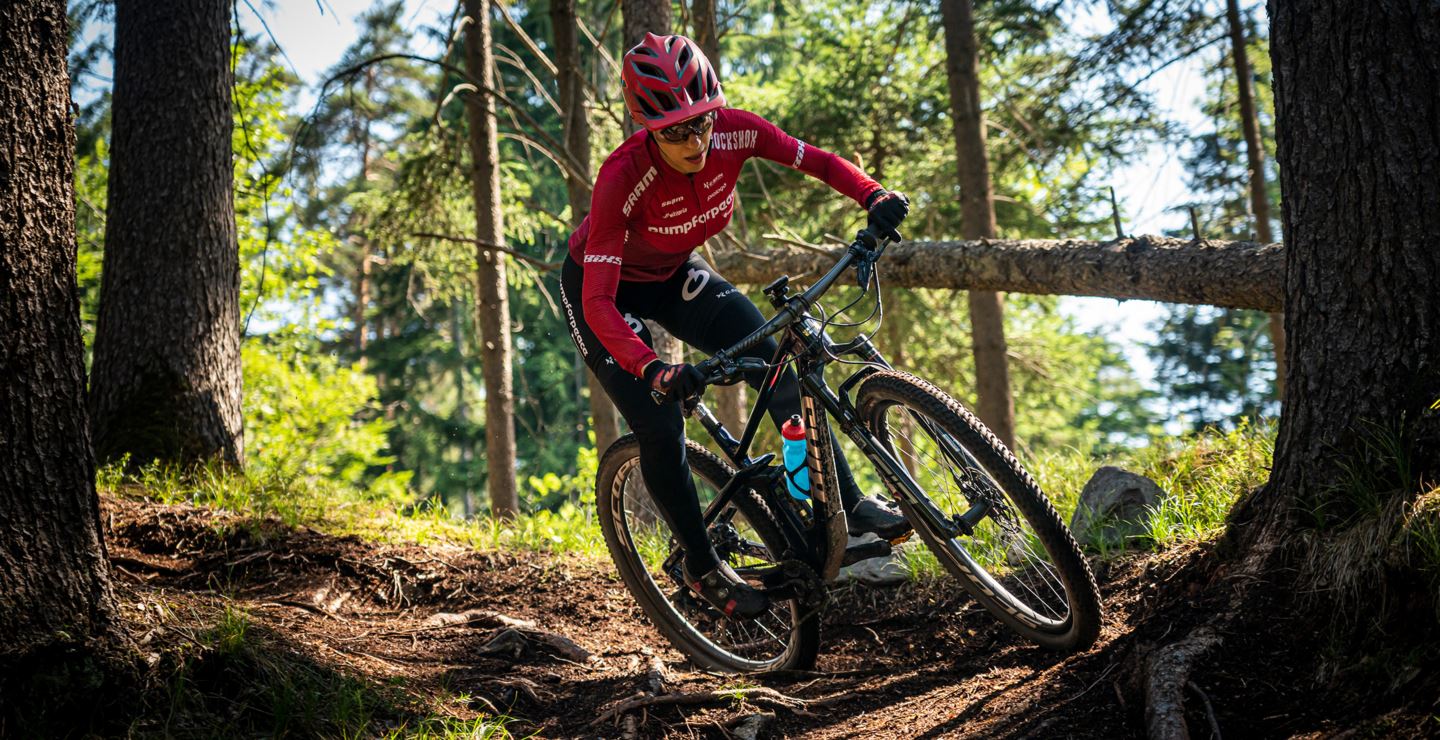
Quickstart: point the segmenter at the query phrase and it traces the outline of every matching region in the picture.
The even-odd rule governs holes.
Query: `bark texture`
[[[947,59],[946,64],[958,169],[962,215],[962,237],[967,240],[995,238],[997,232],[985,139],[984,117],[980,102],[978,48],[975,40],[972,0],[942,0],[940,4],[945,37]],[[972,329],[972,346],[976,374],[977,410],[981,419],[1007,447],[1014,449],[1014,405],[1008,377],[1008,361],[1003,319],[1003,297],[996,291],[971,289],[968,300]]]
[[[101,298],[95,341],[90,400],[96,453],[103,462],[129,454],[132,465],[155,460],[184,463],[214,460],[242,465],[239,270],[233,192],[229,3],[218,0],[191,0],[175,4],[120,0],[116,1],[112,141]]]
[[[716,13],[716,0],[693,0],[690,6],[693,30],[692,37],[719,73],[720,67],[719,34]]]
[[[1285,250],[1280,245],[1245,242],[1197,242],[1159,237],[1139,237],[1105,242],[1036,240],[998,240],[950,242],[908,242],[888,247],[879,264],[883,282],[897,287],[968,289],[1150,300],[1275,311],[1282,309]],[[795,278],[817,277],[834,264],[839,254],[786,249],[717,255],[717,266],[734,282],[762,285],[785,273]]]
[[[1274,241],[1270,223],[1270,210],[1267,181],[1264,163],[1265,153],[1261,140],[1254,96],[1246,41],[1237,0],[1227,0],[1227,20],[1232,48],[1232,58],[1237,78],[1239,110],[1246,147],[1250,202],[1256,228],[1255,237],[1259,242],[1267,244]],[[1283,399],[1285,375],[1285,333],[1282,313],[1272,311],[1269,315],[1269,326],[1276,357],[1276,384],[1277,396]]]
[[[1440,397],[1440,202],[1440,14],[1429,0],[1381,0],[1359,4],[1333,0],[1273,0],[1269,6],[1276,89],[1284,232],[1288,238],[1286,280],[1288,394],[1282,415],[1271,480],[1262,496],[1257,556],[1284,541],[1295,505],[1346,511],[1345,464],[1383,475],[1395,472],[1396,460],[1366,447],[1363,440],[1377,429],[1401,429],[1410,449],[1410,484],[1440,475],[1440,414],[1430,408]]]
[[[589,212],[592,197],[587,184],[591,176],[590,123],[586,109],[579,43],[575,0],[552,0],[550,7],[551,22],[554,38],[554,57],[567,152],[585,181],[577,177],[567,177],[567,193],[571,209],[571,228],[577,228]],[[597,449],[602,453],[619,438],[619,414],[594,375],[585,367],[584,372],[588,390],[591,423]]]
[[[478,245],[477,250],[477,320],[486,402],[486,441],[489,496],[493,513],[500,517],[518,513],[512,360],[512,346],[504,254]],[[475,100],[466,108],[473,171],[471,180],[476,222],[476,237],[480,242],[504,245],[504,233],[500,199],[499,159],[495,99],[483,91],[477,91]],[[472,20],[466,31],[465,47],[467,71],[488,88],[494,89],[490,9],[484,0],[465,0],[464,11]]]
[[[77,286],[73,167],[74,135],[69,115],[69,84],[66,67],[66,8],[60,0],[0,4],[0,636],[0,696],[16,668],[54,644],[106,634],[115,607],[100,525],[85,401],[85,385]]]

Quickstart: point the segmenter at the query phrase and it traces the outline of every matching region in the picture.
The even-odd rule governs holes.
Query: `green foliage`
[[[961,234],[954,142],[940,13],[935,6],[898,0],[874,0],[861,5],[825,2],[786,8],[786,16],[761,14],[750,26],[735,29],[725,37],[730,71],[724,82],[729,103],[762,114],[801,138],[848,158],[857,157],[880,182],[909,193],[916,207],[906,231],[933,240]],[[1086,41],[1070,29],[1068,13],[1027,1],[990,3],[976,18],[989,132],[988,145],[996,197],[996,216],[1001,233],[1033,237],[1090,235],[1104,222],[1098,181],[1163,129],[1133,90],[1096,90],[1103,67],[1077,70],[1073,52]],[[758,161],[740,187],[751,225],[816,239],[826,232],[847,234],[859,211],[823,187],[798,186],[803,177],[787,169]]]
[[[320,258],[338,247],[329,230],[302,227],[297,219],[299,203],[295,190],[284,184],[280,164],[290,141],[284,128],[290,117],[287,106],[294,80],[268,53],[251,51],[242,41],[235,52],[256,68],[248,75],[238,75],[231,92],[235,118],[232,134],[235,174],[234,195],[237,231],[242,270],[240,304],[247,327],[253,315],[272,327],[298,323],[314,333],[326,328],[318,313],[323,295],[318,292],[320,281],[329,271]]]
[[[76,205],[77,282],[80,293],[80,317],[87,353],[87,367],[96,324],[98,319],[103,255],[108,172],[108,141],[99,137],[90,151],[77,154],[74,173]]]
[[[386,454],[388,423],[375,405],[375,379],[354,366],[345,367],[330,356],[294,354],[287,358],[254,341],[243,346],[245,436],[250,470],[259,477],[284,481],[324,481],[352,487],[380,500],[402,501],[409,472],[386,472],[372,477],[371,471],[385,467],[395,460]]]
[[[1255,238],[1257,228],[1249,200],[1250,174],[1239,104],[1239,90],[1227,37],[1225,54],[1218,54],[1206,70],[1206,92],[1200,103],[1201,111],[1214,125],[1214,130],[1197,133],[1190,143],[1190,150],[1183,160],[1195,199],[1190,205],[1196,207],[1204,235],[1209,238],[1249,240]],[[1265,164],[1266,197],[1270,206],[1271,232],[1278,240],[1280,233],[1280,182],[1276,155],[1274,99],[1268,40],[1264,24],[1251,24],[1246,32],[1248,40],[1247,59],[1251,69],[1251,86]]]
[[[1026,458],[1025,464],[1054,502],[1063,519],[1068,522],[1092,473],[1103,465],[1114,465],[1149,478],[1168,494],[1148,517],[1148,531],[1142,543],[1159,550],[1187,542],[1210,539],[1222,532],[1229,509],[1241,495],[1264,483],[1269,473],[1276,430],[1274,424],[1243,421],[1227,432],[1212,428],[1177,438],[1157,437],[1146,447],[1113,452],[1097,458],[1074,449],[1043,451]]]
[[[1275,355],[1269,331],[1268,315],[1261,312],[1200,306],[1178,305],[1169,307],[1155,327],[1157,339],[1148,351],[1156,363],[1156,379],[1173,417],[1195,431],[1213,425],[1233,427],[1246,418],[1278,415],[1279,403],[1275,391]]]
[[[579,458],[589,464],[573,477],[560,479],[559,491],[586,485],[589,495],[580,500],[563,502],[506,519],[483,516],[466,519],[435,499],[413,504],[404,503],[410,497],[402,484],[409,471],[384,474],[374,483],[359,487],[338,482],[331,477],[286,478],[279,475],[244,474],[216,466],[187,469],[151,464],[132,474],[125,473],[124,460],[100,468],[97,479],[101,492],[145,497],[167,504],[182,503],[220,508],[250,517],[257,523],[270,516],[291,527],[306,526],[337,535],[357,535],[374,541],[417,544],[442,543],[460,544],[479,550],[518,549],[562,553],[595,559],[607,558],[603,537],[595,517],[593,496],[594,448],[582,448]],[[389,475],[400,480],[386,482]]]

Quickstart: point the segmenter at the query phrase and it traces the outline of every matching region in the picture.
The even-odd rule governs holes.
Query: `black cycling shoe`
[[[893,541],[903,538],[912,531],[912,526],[902,513],[883,500],[873,496],[868,496],[861,499],[851,511],[847,512],[847,522],[849,534],[853,536],[871,532],[883,540]]]
[[[752,619],[764,613],[770,607],[770,600],[764,593],[747,583],[727,564],[722,562],[718,567],[699,577],[693,576],[687,566],[684,570],[685,581],[693,591],[718,610],[730,617],[741,619]]]

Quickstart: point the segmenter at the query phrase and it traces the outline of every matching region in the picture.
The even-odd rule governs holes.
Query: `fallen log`
[[[1253,309],[1276,313],[1284,309],[1284,253],[1282,245],[1241,242],[1192,241],[1154,236],[1143,236],[1103,242],[1072,240],[991,240],[899,243],[888,248],[879,266],[886,285],[915,288],[941,288],[1135,299]],[[840,249],[764,249],[716,251],[715,266],[732,283],[765,284],[785,273],[805,284],[832,266]]]

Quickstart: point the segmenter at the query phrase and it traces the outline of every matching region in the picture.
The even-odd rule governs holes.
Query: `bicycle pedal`
[[[850,565],[865,560],[886,556],[891,553],[891,542],[884,540],[874,539],[847,547],[842,562],[842,567]]]
[[[911,539],[915,533],[913,529],[897,537],[888,541],[888,545],[897,546]]]

